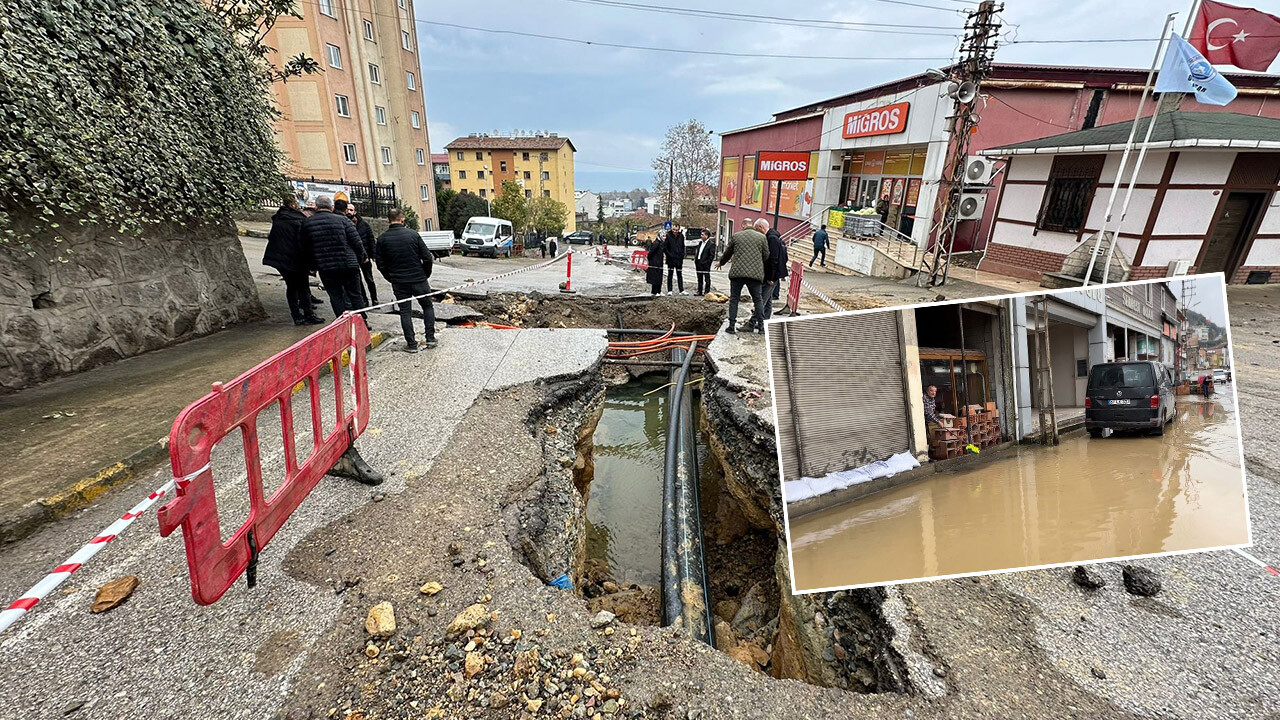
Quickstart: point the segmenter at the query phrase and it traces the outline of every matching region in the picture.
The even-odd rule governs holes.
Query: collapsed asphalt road
[[[160,539],[148,515],[0,640],[0,661],[8,669],[0,717],[152,718],[317,717],[537,717],[605,715],[655,717],[1099,717],[1248,718],[1280,703],[1275,632],[1280,583],[1229,551],[1141,561],[1161,574],[1165,590],[1154,598],[1134,599],[1121,588],[1118,565],[1101,566],[1108,587],[1088,592],[1072,584],[1065,569],[901,586],[890,595],[904,610],[913,647],[933,661],[936,687],[904,693],[858,694],[770,678],[723,654],[658,628],[594,622],[581,597],[543,582],[553,556],[540,569],[509,538],[522,526],[520,508],[567,456],[572,465],[576,399],[566,397],[550,410],[543,378],[591,374],[603,348],[604,334],[587,331],[501,331],[449,329],[437,351],[414,356],[383,350],[371,356],[373,427],[359,443],[366,459],[392,476],[378,489],[325,479],[265,551],[256,590],[239,583],[216,605],[201,608],[190,601],[181,542]],[[1273,441],[1268,411],[1280,395],[1280,369],[1271,328],[1280,326],[1280,292],[1240,288],[1231,297],[1256,556],[1275,564],[1280,557],[1280,451]],[[13,598],[166,477],[159,471],[112,494],[98,505],[0,550],[0,593]],[[142,582],[125,604],[100,616],[88,613],[94,587],[128,573]],[[398,627],[385,639],[367,633],[366,614],[381,601],[393,606]],[[473,630],[450,634],[447,628],[459,616]],[[551,410],[550,422],[531,424],[528,418]],[[441,584],[435,595],[421,591],[428,582]],[[537,530],[553,536],[554,522]]]

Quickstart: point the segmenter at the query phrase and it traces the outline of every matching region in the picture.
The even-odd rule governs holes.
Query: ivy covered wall
[[[31,0],[7,4],[0,16],[0,392],[209,332],[263,314],[230,215],[279,190],[281,157],[272,132],[273,109],[262,84],[261,62],[235,40],[225,23],[197,1],[139,0]]]

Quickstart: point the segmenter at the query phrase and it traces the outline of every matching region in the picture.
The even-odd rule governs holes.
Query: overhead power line
[[[683,16],[771,25],[780,25],[832,30],[874,33],[934,36],[943,35],[953,36],[963,28],[952,26],[846,21],[823,19],[810,19],[709,10],[637,3],[623,0],[565,0],[578,4]],[[922,30],[942,30],[951,32],[919,32]]]

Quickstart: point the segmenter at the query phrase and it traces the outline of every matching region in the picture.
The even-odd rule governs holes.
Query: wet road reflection
[[[1235,408],[1227,386],[1209,401],[1193,397],[1178,398],[1178,418],[1161,437],[1119,435],[1095,440],[1083,435],[1066,438],[1058,448],[1024,447],[1000,459],[962,470],[937,474],[909,485],[792,521],[790,526],[796,590],[805,590],[1106,558],[1247,543],[1247,520]]]

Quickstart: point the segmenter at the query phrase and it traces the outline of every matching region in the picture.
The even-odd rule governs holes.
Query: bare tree
[[[716,185],[719,166],[719,152],[712,142],[711,135],[699,121],[692,119],[668,129],[660,156],[652,162],[655,173],[654,185],[660,214],[669,216],[678,215],[687,225],[709,227],[710,214],[703,205],[701,196]]]

